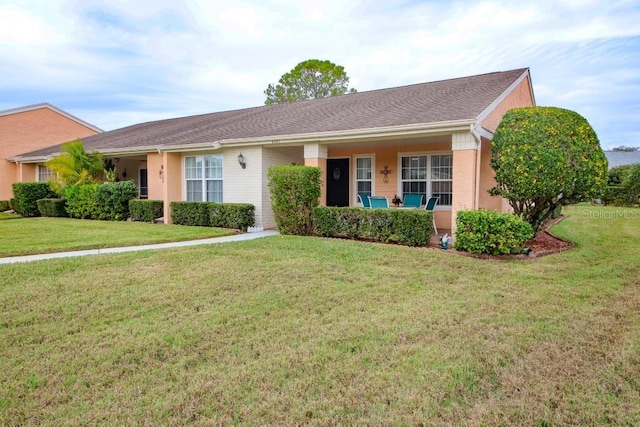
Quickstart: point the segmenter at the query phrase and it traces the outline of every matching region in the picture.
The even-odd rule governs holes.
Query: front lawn
[[[566,210],[570,217],[552,228],[552,232],[576,242],[575,249],[529,261],[488,261],[437,250],[331,239],[279,236],[228,244],[0,265],[0,425],[309,425],[640,425],[640,210],[577,207]]]
[[[28,218],[22,218],[14,214],[2,214],[1,219],[14,219],[12,220],[0,220],[0,257],[113,247],[181,241],[216,237],[233,234],[234,230],[206,227],[194,227],[133,222],[83,220],[67,218],[48,218],[44,217]]]

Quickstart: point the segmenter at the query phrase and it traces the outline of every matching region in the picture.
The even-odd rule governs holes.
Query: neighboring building
[[[487,190],[495,185],[494,174],[490,166],[490,140],[504,113],[511,108],[536,105],[528,68],[508,71],[284,104],[279,104],[138,124],[83,139],[88,151],[96,150],[117,161],[118,171],[124,171],[148,192],[148,198],[165,200],[165,222],[170,222],[170,201],[201,200],[250,203],[256,206],[256,226],[275,227],[266,172],[270,166],[294,163],[320,167],[323,172],[322,205],[357,206],[357,192],[391,197],[407,193],[421,193],[428,197],[435,195],[441,197],[435,215],[438,228],[455,229],[456,212],[462,209],[485,208],[506,211],[509,207],[502,198],[489,196]],[[14,156],[12,160],[25,167],[45,160],[58,151],[58,146]],[[246,165],[239,164],[240,153]]]
[[[604,151],[608,161],[608,165],[609,169],[620,166],[635,164],[640,164],[640,151],[631,152],[617,151]]]
[[[43,103],[9,110],[0,111],[0,200],[7,200],[13,197],[12,192],[12,183],[34,181],[47,178],[47,169],[41,166],[42,162],[18,164],[8,160],[24,152],[55,146],[55,150],[59,152],[59,144],[72,140],[89,136],[102,132],[99,128],[85,122],[70,114],[47,103]]]

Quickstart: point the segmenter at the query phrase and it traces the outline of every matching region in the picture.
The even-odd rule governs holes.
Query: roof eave
[[[252,138],[225,139],[212,143],[216,148],[227,145],[241,146],[256,145],[290,145],[304,143],[312,143],[335,144],[381,138],[413,137],[417,136],[447,133],[457,131],[468,131],[470,126],[476,122],[473,118],[461,120],[394,126],[348,130],[336,132],[323,132],[287,135]]]
[[[291,145],[309,143],[335,144],[374,139],[425,136],[437,134],[444,134],[457,131],[468,131],[476,121],[472,119],[459,120],[417,124],[337,131],[270,136],[266,137],[234,138],[191,144],[180,144],[160,146],[156,145],[131,148],[92,150],[100,153],[104,156],[115,155],[144,155],[149,152],[177,152],[200,151],[204,149],[217,149],[227,146],[285,145]],[[57,155],[57,153],[47,155],[35,156],[16,156],[8,160],[27,163],[43,162]]]

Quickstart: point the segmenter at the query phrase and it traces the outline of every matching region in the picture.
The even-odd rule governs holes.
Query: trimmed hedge
[[[129,200],[129,213],[130,217],[133,221],[148,222],[154,222],[155,219],[163,216],[164,212],[164,204],[162,200],[134,199]]]
[[[314,232],[311,217],[312,209],[318,206],[321,193],[321,168],[306,166],[275,166],[268,169],[268,185],[271,191],[271,201],[276,223],[281,234],[310,235]]]
[[[98,212],[95,197],[99,184],[95,183],[88,183],[86,184],[79,184],[68,187],[64,190],[66,201],[67,199],[67,211],[70,217],[81,219],[93,219],[97,218]]]
[[[179,201],[170,203],[172,223],[180,225],[197,226],[210,226],[209,213],[209,209],[208,202],[198,202]]]
[[[97,213],[93,219],[123,221],[128,219],[129,215],[129,202],[137,197],[137,189],[135,183],[130,180],[125,181],[113,182],[107,182],[100,184],[96,191],[95,198]]]
[[[171,202],[171,216],[173,224],[196,226],[208,226],[239,229],[246,231],[248,227],[255,225],[255,205],[246,204],[178,201],[180,202]]]
[[[100,184],[92,183],[78,184],[65,188],[65,197],[67,200],[67,211],[70,217],[84,219],[115,220],[126,220],[129,216],[129,201],[137,196],[137,190],[134,181],[122,181],[118,182],[107,182]]]
[[[502,213],[482,209],[471,211],[459,211],[456,220],[457,226],[455,248],[462,251],[467,251],[472,253],[497,255],[506,254],[521,253],[526,242],[533,237],[533,229],[530,224],[514,214]]]
[[[45,217],[68,217],[68,214],[66,210],[66,200],[62,198],[48,198],[44,199],[37,200],[38,209],[41,215]]]
[[[48,198],[56,198],[57,196],[51,189],[48,182],[29,182],[27,183],[13,183],[12,185],[14,197],[12,200],[12,208],[19,214],[24,217],[32,217],[40,215],[37,204],[37,200]]]
[[[237,229],[245,231],[251,226],[255,225],[255,206],[251,204],[231,203],[209,203],[209,222],[211,227],[219,227]]]
[[[0,200],[0,212],[3,212],[9,210],[11,205],[9,200]]]
[[[314,207],[311,217],[314,228],[316,234],[326,237],[346,237],[352,239],[361,239],[385,242],[393,241],[403,245],[412,246],[427,246],[433,233],[433,221],[432,212],[418,209],[366,209],[355,207]]]

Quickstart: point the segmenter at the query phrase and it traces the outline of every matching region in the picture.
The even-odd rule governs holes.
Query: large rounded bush
[[[505,114],[494,135],[491,159],[491,164],[496,174],[497,185],[490,192],[495,195],[500,195],[506,198],[516,213],[520,215],[533,226],[534,230],[538,230],[558,206],[600,196],[607,182],[607,160],[601,148],[596,134],[585,118],[573,111],[552,107],[529,107],[510,110]]]

